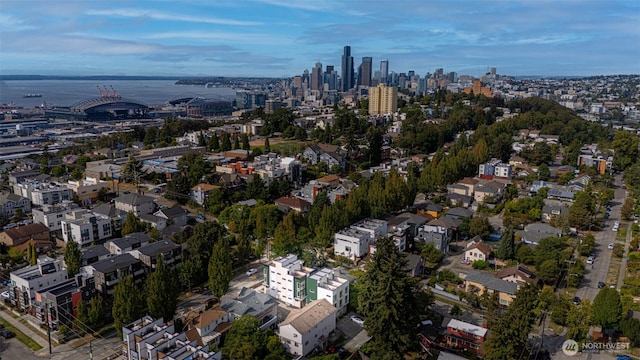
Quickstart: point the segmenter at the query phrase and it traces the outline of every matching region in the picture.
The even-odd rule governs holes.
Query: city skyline
[[[0,75],[34,74],[49,75],[245,76],[290,77],[312,69],[317,62],[333,66],[341,75],[344,46],[351,47],[352,69],[359,66],[363,57],[372,57],[373,71],[377,70],[381,60],[389,60],[389,71],[404,72],[412,70],[421,76],[438,68],[478,76],[497,66],[499,75],[584,76],[608,74],[640,74],[640,2],[636,1],[456,1],[407,1],[392,3],[377,0],[364,2],[254,0],[242,1],[220,0],[212,4],[195,1],[135,1],[88,2],[71,0],[60,2],[35,1],[2,1],[0,19]]]

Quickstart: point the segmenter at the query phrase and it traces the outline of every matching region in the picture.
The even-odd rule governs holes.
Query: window
[[[297,336],[299,335],[294,333],[293,336],[295,338],[299,337]]]

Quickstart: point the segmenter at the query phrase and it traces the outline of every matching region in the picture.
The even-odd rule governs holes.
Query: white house
[[[336,316],[337,310],[327,301],[323,299],[313,302],[299,310],[293,310],[285,320],[279,325],[278,334],[287,352],[295,356],[305,356],[312,352],[316,347],[322,349],[327,344],[330,334],[335,330],[336,324]]]
[[[347,257],[351,259],[364,256],[369,250],[369,245],[375,240],[380,237],[387,236],[388,232],[388,225],[386,221],[377,219],[364,219],[352,225],[348,228],[343,229],[334,234],[334,254]]]
[[[41,208],[33,209],[32,211],[34,223],[41,223],[48,227],[50,232],[54,233],[55,232],[59,233],[62,229],[62,222],[65,218],[66,215],[78,209],[80,207],[71,201],[64,201],[54,205],[45,205]]]
[[[71,239],[81,246],[87,246],[94,242],[99,242],[112,237],[113,233],[110,220],[107,216],[90,213],[83,213],[79,219],[66,219],[61,221],[62,233],[63,240],[67,243]]]
[[[135,214],[141,214],[139,213],[149,214],[153,212],[155,208],[155,204],[152,197],[131,193],[120,196],[114,199],[114,206],[118,209],[127,212],[132,212]]]
[[[480,239],[476,240],[473,240],[468,243],[466,249],[465,247],[465,252],[464,259],[471,262],[483,260],[481,261],[488,261],[490,255],[492,251],[492,248]]]
[[[336,270],[329,268],[321,268],[307,277],[307,282],[306,286],[307,294],[306,300],[307,304],[322,299],[326,300],[337,309],[337,315],[340,316],[347,312],[347,306],[349,302],[349,280],[338,276]]]

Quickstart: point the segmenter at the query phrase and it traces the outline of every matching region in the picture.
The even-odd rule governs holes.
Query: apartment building
[[[31,212],[31,203],[29,199],[25,197],[16,194],[10,193],[0,193],[0,219],[11,219],[15,214],[18,209],[21,209],[24,214]]]
[[[10,273],[10,299],[11,303],[20,309],[26,309],[34,305],[36,291],[61,283],[67,279],[67,270],[63,266],[62,261],[45,256],[37,259],[36,265],[31,265],[21,269],[16,270]]]
[[[41,223],[48,227],[52,236],[57,235],[62,235],[62,222],[67,215],[80,208],[78,205],[71,201],[62,201],[61,203],[50,205],[43,205],[42,207],[33,209],[32,213],[34,223]]]
[[[113,233],[110,220],[107,216],[91,213],[82,213],[78,219],[66,219],[61,221],[63,242],[68,243],[71,239],[81,246],[88,246],[95,242],[102,242],[112,237]]]
[[[349,302],[349,280],[339,277],[337,272],[333,269],[329,268],[323,268],[314,272],[307,277],[306,292],[306,303],[309,304],[314,301],[323,299],[327,301],[337,309],[337,316],[341,316],[347,312],[347,306]]]
[[[134,257],[130,254],[126,253],[105,259],[91,264],[84,268],[89,274],[94,276],[95,280],[95,286],[96,290],[105,295],[112,295],[115,286],[126,276],[132,276],[134,283],[140,284],[146,275],[145,267],[142,262]]]
[[[348,228],[343,229],[334,234],[334,254],[347,257],[351,259],[359,258],[365,255],[369,251],[369,247],[378,237],[387,236],[388,230],[387,221],[376,219],[365,219],[353,224]]]
[[[306,293],[306,284],[307,276],[315,270],[303,266],[304,261],[298,258],[293,253],[289,255],[277,258],[264,265],[263,269],[264,273],[264,284],[265,292],[278,300],[283,302],[292,307],[299,308],[303,307],[305,303]]]
[[[108,189],[108,183],[105,181],[99,180],[99,178],[92,178],[88,177],[84,179],[77,181],[68,181],[67,187],[78,197],[83,204],[89,204],[93,203],[98,200],[98,195],[101,189]]]
[[[369,115],[379,115],[392,114],[397,112],[397,107],[398,87],[388,87],[384,84],[380,84],[376,87],[369,87]]]
[[[40,206],[45,205],[52,205],[57,204],[65,200],[72,200],[73,194],[72,190],[65,185],[53,183],[43,182],[42,183],[33,181],[35,182],[27,182],[16,184],[13,187],[14,193],[31,200],[32,204]]]
[[[336,327],[336,315],[337,311],[328,301],[321,299],[313,302],[301,309],[292,311],[283,322],[279,324],[278,333],[280,339],[288,353],[295,356],[306,356],[317,348],[323,349],[328,343],[329,337]]]

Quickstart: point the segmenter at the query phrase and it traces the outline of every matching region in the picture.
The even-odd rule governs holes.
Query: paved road
[[[603,230],[595,234],[596,243],[595,248],[596,258],[592,267],[586,264],[585,276],[581,283],[580,288],[576,291],[576,295],[582,299],[590,299],[592,302],[599,290],[597,286],[599,281],[606,282],[607,275],[613,251],[607,248],[609,243],[615,243],[617,233],[612,230],[614,222],[620,220],[621,207],[625,200],[626,196],[626,191],[618,186],[615,190],[615,197],[611,204],[612,206],[609,219],[604,220],[604,226]],[[621,176],[617,176],[615,184],[620,186]]]

